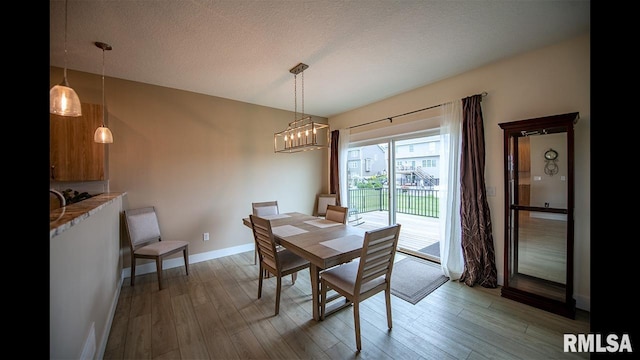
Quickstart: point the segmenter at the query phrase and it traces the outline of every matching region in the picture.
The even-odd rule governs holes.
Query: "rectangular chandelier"
[[[290,153],[327,148],[329,147],[329,125],[313,121],[312,116],[308,116],[291,122],[286,130],[281,131],[274,134],[274,152],[279,153]]]
[[[303,63],[299,63],[288,71],[294,75],[294,121],[289,123],[287,129],[274,134],[274,152],[279,153],[290,153],[329,148],[330,139],[329,138],[329,125],[317,122],[313,120],[312,116],[305,116],[304,111],[304,72],[309,66]],[[302,80],[302,111],[299,118],[297,108],[297,75],[301,74]]]

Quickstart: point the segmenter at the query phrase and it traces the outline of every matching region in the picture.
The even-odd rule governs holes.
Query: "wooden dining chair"
[[[279,209],[277,200],[273,201],[257,202],[252,202],[252,213],[257,216],[274,215],[279,214]],[[258,252],[257,242],[256,244],[254,254],[254,265],[257,264]]]
[[[316,207],[314,212],[314,216],[320,217],[324,217],[326,215],[327,205],[337,205],[337,194],[318,194],[316,201]]]
[[[267,201],[263,202],[252,202],[252,213],[257,216],[272,215],[279,214],[279,209],[277,201]]]
[[[163,259],[173,254],[181,252],[183,253],[186,274],[189,275],[188,250],[189,242],[180,240],[171,240],[173,241],[162,240],[159,224],[154,206],[125,210],[124,213],[125,220],[131,252],[131,279],[130,284],[134,287],[136,264],[136,259],[142,258],[155,260],[159,289],[163,290]]]
[[[335,205],[327,205],[327,207],[325,215],[325,219],[328,220],[337,222],[345,224],[347,223],[348,213],[348,209],[349,208]]]
[[[255,215],[250,215],[254,237],[258,247],[260,269],[259,274],[258,299],[261,298],[263,281],[264,278],[263,273],[267,271],[277,278],[276,292],[275,315],[279,315],[279,311],[281,288],[281,278],[291,274],[292,284],[295,284],[297,272],[311,266],[309,261],[284,248],[277,250],[275,240],[270,221]]]
[[[391,296],[391,277],[401,224],[397,224],[369,231],[364,234],[363,246],[359,260],[339,265],[324,271],[320,273],[321,279],[321,301],[320,318],[324,321],[328,290],[333,289],[353,304],[354,321],[356,342],[358,353],[361,349],[360,320],[359,312],[360,302],[382,291],[385,292],[386,307],[388,328],[392,329]]]

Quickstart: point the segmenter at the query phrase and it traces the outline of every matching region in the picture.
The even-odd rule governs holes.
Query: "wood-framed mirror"
[[[498,124],[503,129],[504,151],[505,216],[504,280],[501,292],[502,296],[571,318],[575,318],[575,301],[573,293],[574,223],[574,126],[579,118],[579,113],[570,113],[508,122]]]

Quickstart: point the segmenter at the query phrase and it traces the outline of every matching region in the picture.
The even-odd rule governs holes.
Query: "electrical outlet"
[[[203,233],[203,241],[208,241],[209,239],[209,233]]]

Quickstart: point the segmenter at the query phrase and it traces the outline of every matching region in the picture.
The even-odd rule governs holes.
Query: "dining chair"
[[[327,205],[337,205],[337,194],[318,194],[316,201],[316,207],[314,212],[314,216],[319,217],[323,217],[326,215]]]
[[[335,205],[327,205],[327,211],[326,209],[325,219],[328,220],[337,222],[345,224],[347,223],[348,213],[348,209],[349,208]]]
[[[279,209],[277,201],[267,201],[263,202],[252,202],[252,213],[257,216],[272,215],[279,214]]]
[[[385,293],[387,320],[388,328],[392,329],[391,296],[391,277],[401,224],[393,225],[365,232],[360,258],[351,262],[336,266],[320,273],[321,279],[321,300],[320,319],[324,321],[327,298],[327,292],[332,289],[344,297],[353,304],[356,344],[358,353],[361,349],[361,335],[359,310],[360,302],[382,291]]]
[[[252,203],[252,214],[259,216],[271,215],[275,215],[279,214],[279,209],[277,200],[273,201],[255,202]],[[254,254],[254,265],[257,264],[258,252],[257,242],[256,244]]]
[[[130,284],[134,287],[136,264],[136,259],[151,259],[155,260],[159,289],[163,290],[163,260],[170,255],[181,252],[183,253],[186,274],[189,275],[188,251],[189,242],[180,240],[162,240],[157,214],[154,206],[125,210],[124,213],[125,220],[131,252],[131,279]]]
[[[258,299],[260,299],[262,294],[263,276],[264,270],[270,273],[277,278],[276,292],[275,315],[279,315],[279,311],[281,288],[281,280],[283,276],[291,275],[292,284],[295,284],[297,272],[311,266],[309,261],[284,248],[277,250],[275,240],[270,221],[252,214],[250,217],[254,237],[258,247],[260,269],[259,274]]]

